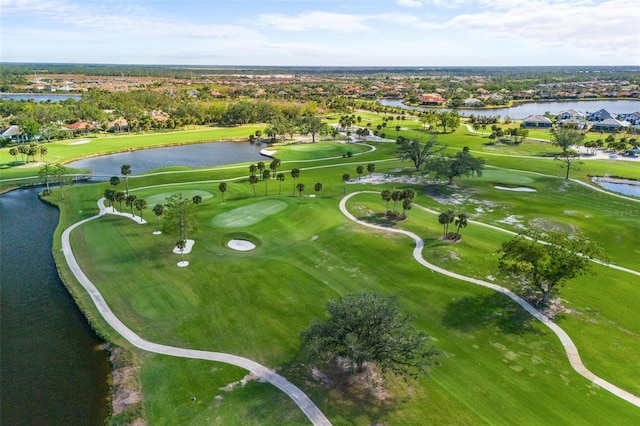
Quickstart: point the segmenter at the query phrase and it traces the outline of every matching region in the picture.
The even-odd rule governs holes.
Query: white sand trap
[[[279,151],[275,150],[262,149],[260,152],[261,154],[265,156],[272,157]]]
[[[177,263],[177,266],[180,267],[185,267],[189,265],[189,262],[187,261],[181,261]]]
[[[249,241],[245,240],[232,239],[227,243],[228,247],[234,250],[239,251],[250,251],[256,248],[255,244]]]
[[[162,231],[155,231],[154,230],[153,235],[158,235],[162,234]]]
[[[176,247],[173,249],[173,253],[178,254],[186,254],[190,253],[195,242],[194,240],[188,239],[186,241],[186,245],[182,252]]]
[[[70,145],[79,145],[86,144],[92,141],[88,139],[82,139],[84,140],[80,140],[67,144]]]
[[[498,185],[495,185],[494,188],[500,190],[510,191],[517,192],[537,192],[537,190],[533,188],[527,187],[506,187]]]

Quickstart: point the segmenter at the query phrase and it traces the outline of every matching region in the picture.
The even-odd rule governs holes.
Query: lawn
[[[411,257],[411,239],[370,230],[347,221],[337,208],[344,191],[341,175],[348,172],[355,178],[346,191],[406,187],[401,184],[371,185],[357,179],[354,163],[393,157],[394,144],[376,144],[381,149],[357,158],[300,163],[314,152],[308,147],[303,153],[291,148],[281,170],[302,166],[300,181],[308,186],[302,198],[292,195],[293,182],[287,171],[281,196],[275,179],[267,183],[269,195],[264,195],[264,181],[257,182],[255,198],[244,166],[216,168],[200,172],[153,176],[130,180],[135,194],[153,204],[178,191],[204,197],[197,209],[200,224],[188,269],[175,267],[180,256],[172,253],[175,236],[153,234],[155,218],[150,210],[143,213],[149,224],[140,225],[127,218],[109,216],[87,223],[72,233],[72,243],[78,260],[118,316],[139,335],[158,343],[239,354],[277,369],[311,396],[334,424],[499,423],[554,424],[635,423],[640,415],[637,409],[573,373],[558,339],[504,296],[433,273],[417,264]],[[326,300],[363,289],[396,296],[443,355],[429,378],[407,384],[389,377],[390,397],[386,402],[358,392],[345,394],[326,388],[313,378],[299,356],[299,334],[316,318],[322,317]],[[477,220],[512,229],[515,224],[500,222],[513,215],[523,224],[552,224],[583,233],[601,242],[614,262],[632,268],[640,237],[620,231],[634,225],[629,217],[601,218],[603,208],[638,208],[630,203],[556,178],[504,169],[488,169],[482,178],[458,180],[456,187],[416,185],[418,204],[438,209],[452,208],[473,213]],[[290,402],[269,385],[250,382],[227,393],[218,389],[243,378],[242,370],[213,363],[144,355],[140,372],[150,424],[188,423],[193,424],[298,424],[301,418]],[[597,266],[595,276],[580,277],[561,294],[571,312],[558,319],[578,345],[587,367],[605,379],[636,393],[640,385],[633,371],[638,362],[639,330],[634,318],[639,294],[632,275]],[[424,257],[445,268],[482,279],[495,274],[496,250],[509,235],[473,223],[462,230],[463,242],[453,245],[439,241],[442,230],[434,215],[414,206],[407,221],[397,225],[425,237]],[[71,188],[62,207],[65,224],[90,215],[107,183]],[[378,195],[358,195],[347,206],[356,216],[374,221],[385,206]],[[241,234],[260,244],[251,252],[237,252],[225,247],[230,235]],[[411,174],[407,162],[376,162],[378,173]],[[496,190],[494,184],[522,185],[538,189],[537,193],[516,193]],[[228,180],[227,200],[223,205],[217,181]],[[317,200],[311,196],[315,181],[325,185]],[[95,312],[80,294],[80,304],[94,318]],[[317,157],[325,158],[329,149],[317,143]],[[152,185],[185,181],[172,187]],[[107,328],[98,320],[94,321],[99,329]]]

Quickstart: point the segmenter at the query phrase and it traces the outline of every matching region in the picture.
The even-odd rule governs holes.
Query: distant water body
[[[568,109],[573,109],[584,113],[593,112],[604,109],[613,114],[629,113],[640,111],[640,100],[599,100],[597,101],[578,101],[556,102],[540,102],[520,104],[516,106],[508,108],[485,109],[469,108],[459,108],[458,110],[461,115],[468,116],[472,114],[485,117],[498,115],[502,118],[509,117],[515,119],[523,119],[531,115],[542,115],[547,111],[554,115]],[[409,106],[404,104],[401,100],[387,99],[383,99],[378,101],[381,105],[416,110],[427,110],[430,108]],[[440,112],[443,109],[435,109]]]
[[[62,94],[42,93],[21,93],[17,94],[9,93],[0,93],[0,100],[32,100],[36,102],[57,102],[69,99],[81,100],[81,96],[79,95]]]

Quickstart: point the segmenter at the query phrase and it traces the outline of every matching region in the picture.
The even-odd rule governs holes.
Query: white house
[[[595,112],[591,113],[590,113],[588,117],[589,121],[602,121],[608,119],[614,119],[613,115],[604,109],[601,109]]]
[[[622,128],[627,128],[630,124],[625,121],[620,121],[613,118],[609,118],[593,123],[591,130],[594,131],[611,132],[615,132]]]
[[[618,119],[622,121],[626,121],[633,125],[639,125],[640,123],[640,112],[632,112],[634,113],[619,114]]]

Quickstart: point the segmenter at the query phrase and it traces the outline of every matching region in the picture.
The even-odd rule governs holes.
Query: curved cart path
[[[81,269],[72,251],[70,241],[70,235],[73,230],[86,223],[107,214],[103,198],[98,203],[100,210],[99,214],[76,223],[65,230],[62,235],[62,250],[67,263],[76,278],[89,294],[102,316],[109,325],[129,342],[136,347],[150,352],[177,357],[208,360],[226,363],[246,369],[262,380],[270,383],[288,395],[298,406],[314,425],[322,426],[331,424],[326,417],[304,392],[286,379],[275,372],[264,366],[246,358],[230,354],[175,347],[150,342],[137,335],[120,320],[109,307],[102,295]]]
[[[484,281],[452,272],[427,262],[423,257],[422,252],[424,245],[424,240],[412,232],[399,229],[395,229],[372,224],[359,220],[346,209],[346,202],[353,196],[364,193],[378,193],[374,191],[359,191],[346,195],[340,202],[340,210],[349,219],[363,226],[378,230],[406,235],[415,241],[415,247],[413,251],[413,257],[419,263],[435,272],[457,279],[492,289],[509,297],[529,313],[549,328],[559,339],[564,348],[571,365],[576,372],[588,380],[604,389],[640,408],[640,397],[622,389],[602,379],[591,372],[583,365],[576,346],[564,330],[521,298],[506,288]]]

